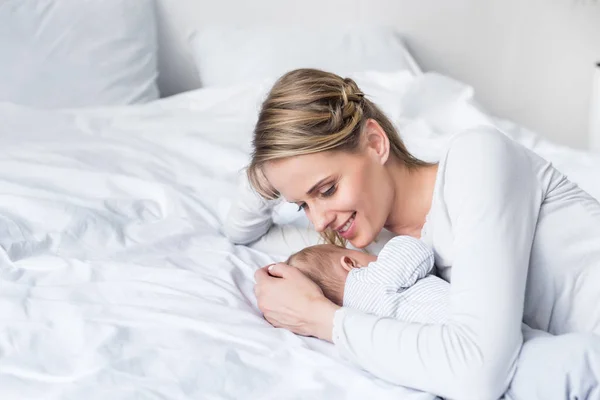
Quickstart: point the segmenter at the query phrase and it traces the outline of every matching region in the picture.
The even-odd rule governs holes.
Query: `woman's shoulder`
[[[547,163],[529,150],[495,128],[490,126],[480,126],[457,133],[449,142],[445,152],[440,159],[439,168],[441,175],[457,174],[463,177],[474,176],[484,174],[488,175],[495,172],[502,174],[509,173],[512,167],[535,169]]]
[[[440,160],[438,172],[437,192],[446,199],[450,198],[463,199],[467,196],[475,198],[479,197],[486,198],[492,196],[501,197],[510,194],[519,187],[519,182],[527,181],[538,186],[551,169],[548,162],[518,143],[495,128],[484,126],[470,129],[455,135],[449,143],[446,153]]]
[[[473,156],[484,153],[488,156],[495,154],[499,154],[503,151],[510,149],[515,150],[523,147],[492,126],[480,126],[465,130],[454,135],[447,147],[447,155],[457,153],[461,155],[469,154]]]

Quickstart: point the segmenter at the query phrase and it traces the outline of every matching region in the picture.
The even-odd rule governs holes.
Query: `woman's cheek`
[[[358,206],[360,203],[358,198],[357,200],[357,193],[351,190],[345,193],[341,193],[341,195],[339,198],[339,209],[347,212],[351,212],[358,211]]]

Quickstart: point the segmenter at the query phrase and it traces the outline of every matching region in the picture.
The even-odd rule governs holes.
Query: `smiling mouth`
[[[355,211],[350,218],[349,217],[348,221],[340,228],[336,230],[341,234],[345,233],[352,225],[355,219],[356,213]]]

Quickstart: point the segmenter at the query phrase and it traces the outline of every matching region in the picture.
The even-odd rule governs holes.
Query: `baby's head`
[[[349,271],[354,268],[358,268],[366,266],[371,262],[378,260],[376,256],[362,252],[328,244],[322,244],[308,247],[290,256],[285,263],[299,269],[312,280],[320,286],[325,296],[334,303],[341,306],[343,302],[344,290],[346,279]]]

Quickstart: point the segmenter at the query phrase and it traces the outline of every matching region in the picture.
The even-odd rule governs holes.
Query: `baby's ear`
[[[340,260],[341,265],[345,270],[349,272],[351,270],[358,267],[358,264],[353,258],[343,255]]]

